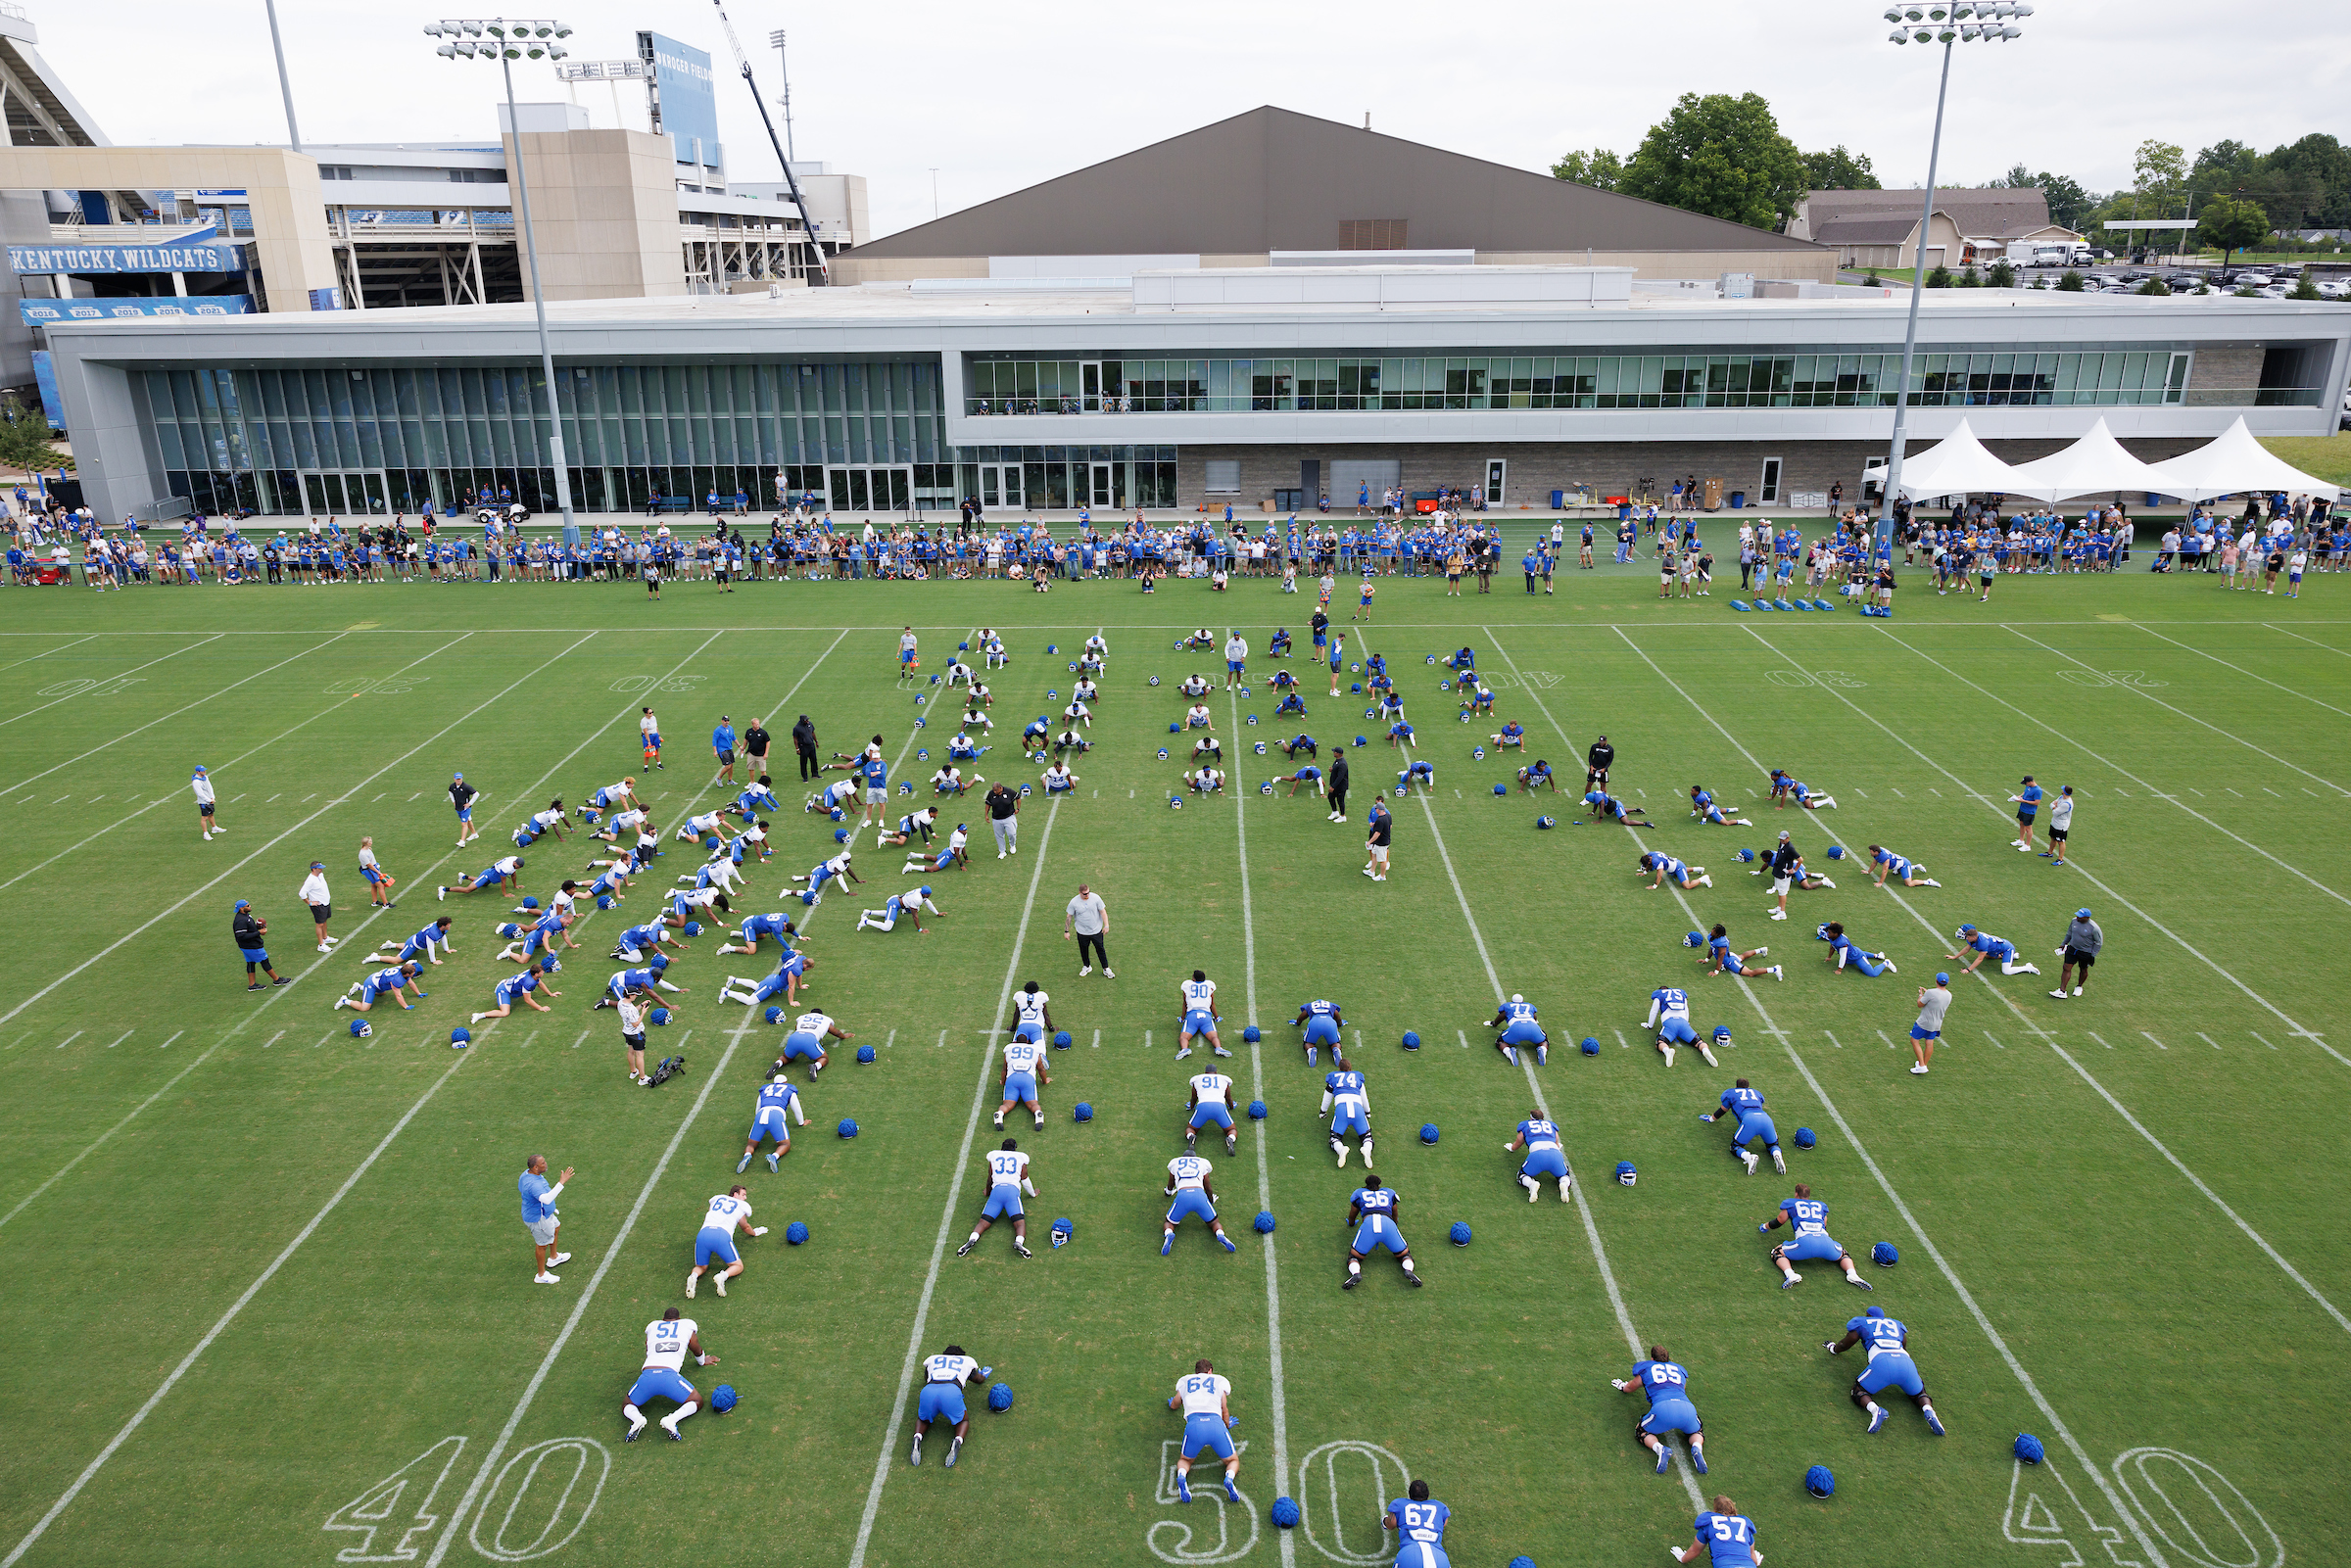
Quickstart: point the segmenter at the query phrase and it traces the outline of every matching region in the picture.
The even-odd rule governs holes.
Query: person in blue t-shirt
[[[712,733],[711,742],[714,755],[722,769],[714,781],[733,784],[737,736],[727,715],[722,715]]]
[[[2036,784],[2033,776],[2023,777],[2019,793],[2009,796],[2010,802],[2016,805],[2016,820],[2019,825],[2019,836],[2012,841],[2012,847],[2027,852],[2035,850],[2034,831],[2039,808],[2045,792]]]
[[[1526,1154],[1516,1180],[1527,1192],[1529,1204],[1539,1202],[1541,1178],[1556,1179],[1560,1202],[1569,1202],[1572,1180],[1557,1126],[1538,1106],[1517,1125],[1512,1140],[1505,1146],[1505,1152],[1514,1154],[1523,1150]]]
[[[1867,1346],[1867,1367],[1855,1380],[1847,1398],[1869,1417],[1868,1434],[1878,1433],[1888,1414],[1871,1397],[1892,1386],[1911,1398],[1933,1434],[1941,1438],[1946,1430],[1937,1414],[1907,1347],[1906,1325],[1887,1315],[1883,1308],[1873,1306],[1848,1322],[1843,1339],[1824,1343],[1824,1350],[1835,1355],[1863,1343]]]
[[[1400,1542],[1395,1561],[1399,1568],[1450,1568],[1449,1560],[1442,1547],[1443,1535],[1450,1518],[1450,1509],[1444,1502],[1433,1500],[1427,1481],[1415,1478],[1408,1487],[1407,1497],[1391,1501],[1382,1519],[1383,1529],[1398,1530]]]
[[[1752,1520],[1737,1511],[1735,1503],[1726,1495],[1713,1497],[1711,1510],[1697,1515],[1695,1522],[1696,1540],[1686,1547],[1668,1546],[1669,1551],[1680,1563],[1694,1563],[1703,1556],[1708,1557],[1712,1568],[1758,1568],[1764,1558],[1754,1544],[1756,1531]]]
[[[1736,1129],[1730,1147],[1731,1154],[1743,1162],[1749,1174],[1756,1173],[1760,1160],[1747,1145],[1759,1138],[1765,1145],[1777,1172],[1785,1174],[1786,1166],[1773,1120],[1765,1109],[1764,1095],[1752,1088],[1748,1078],[1740,1077],[1731,1089],[1724,1091],[1717,1109],[1701,1115],[1700,1119],[1712,1124],[1728,1115],[1736,1119]]]
[[[1292,1023],[1304,1031],[1301,1041],[1309,1067],[1318,1065],[1318,1050],[1325,1045],[1329,1048],[1333,1065],[1343,1071],[1349,1068],[1342,1054],[1341,1035],[1345,1022],[1340,1005],[1326,999],[1317,998],[1302,1005]]]
[[[1516,1049],[1527,1046],[1535,1048],[1538,1066],[1547,1064],[1547,1034],[1538,1022],[1538,1010],[1534,1004],[1527,1003],[1521,994],[1513,993],[1498,1007],[1497,1013],[1486,1026],[1498,1030],[1494,1044],[1500,1054],[1513,1066],[1517,1065]]]
[[[1851,941],[1841,923],[1831,921],[1816,927],[1816,939],[1829,942],[1833,950],[1828,962],[1831,968],[1841,972],[1849,964],[1867,976],[1874,977],[1884,974],[1897,973],[1895,963],[1884,954],[1864,951]]]
[[[2018,951],[2012,942],[1982,931],[1971,923],[1959,927],[1954,934],[1961,944],[1957,951],[1946,955],[1946,962],[1955,960],[1962,954],[1972,950],[1975,956],[1960,973],[1973,974],[1988,958],[1996,958],[2002,974],[2031,974],[2037,975],[2040,973],[2035,964],[2019,961]]]
[[[1637,1362],[1629,1379],[1611,1380],[1611,1387],[1621,1393],[1642,1392],[1647,1398],[1647,1410],[1635,1423],[1636,1442],[1656,1455],[1656,1474],[1665,1474],[1670,1462],[1669,1435],[1682,1434],[1692,1468],[1700,1475],[1708,1473],[1703,1454],[1703,1425],[1690,1399],[1688,1370],[1672,1360],[1663,1346],[1650,1346],[1648,1358]]]

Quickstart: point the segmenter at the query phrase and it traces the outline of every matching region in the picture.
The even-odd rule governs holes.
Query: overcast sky
[[[1923,183],[1939,50],[1891,45],[1880,4],[1825,0],[1641,5],[1491,0],[1459,8],[1385,0],[1307,6],[1203,0],[1173,6],[1100,7],[1030,0],[797,7],[767,0],[733,0],[730,13],[772,103],[781,85],[770,30],[790,29],[797,156],[866,176],[879,234],[930,219],[936,167],[939,210],[948,213],[1266,103],[1361,125],[1508,165],[1541,170],[1567,149],[1600,145],[1627,154],[1681,92],[1762,93],[1800,149],[1843,144],[1869,157],[1888,187]],[[2150,136],[2195,149],[2227,137],[2267,149],[2318,129],[2351,141],[2351,7],[2334,0],[2040,0],[2020,41],[1956,48],[1941,183],[1980,183],[2021,161],[2105,190],[2129,184],[2134,148]],[[262,0],[25,0],[45,56],[114,143],[283,142],[285,129]],[[278,0],[301,128],[309,141],[430,140],[495,134],[496,68],[438,60],[419,28],[436,11],[350,0]],[[563,0],[575,59],[626,58],[639,26],[663,31],[712,53],[731,178],[756,182],[780,177],[712,9],[677,0]],[[517,69],[518,98],[563,97],[547,66]],[[600,125],[613,122],[608,88],[579,89]],[[625,108],[642,126],[642,91]]]

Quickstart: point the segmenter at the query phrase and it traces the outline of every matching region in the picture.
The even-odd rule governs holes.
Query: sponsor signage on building
[[[253,313],[252,297],[246,295],[170,298],[86,299],[65,300],[20,300],[22,319],[29,326],[45,326],[70,321],[150,317],[204,317]]]

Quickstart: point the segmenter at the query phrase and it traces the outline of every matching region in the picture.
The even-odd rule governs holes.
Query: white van
[[[2038,243],[2033,246],[2030,264],[2038,266],[2063,266],[2087,264],[2090,259],[2088,247],[2085,244],[2059,242],[2055,243]]]

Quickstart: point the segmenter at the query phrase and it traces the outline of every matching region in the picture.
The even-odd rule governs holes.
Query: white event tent
[[[1969,494],[2004,494],[2055,500],[2113,492],[2164,495],[2193,501],[2233,494],[2278,492],[2337,497],[2343,489],[2293,467],[2268,451],[2253,437],[2240,416],[2227,432],[2200,448],[2159,463],[2148,464],[2122,448],[2101,416],[2082,438],[2059,451],[2024,464],[2010,465],[1988,451],[1964,418],[1943,442],[1905,461],[1900,494],[1914,500]],[[1882,484],[1886,467],[1873,463],[1865,477]]]

